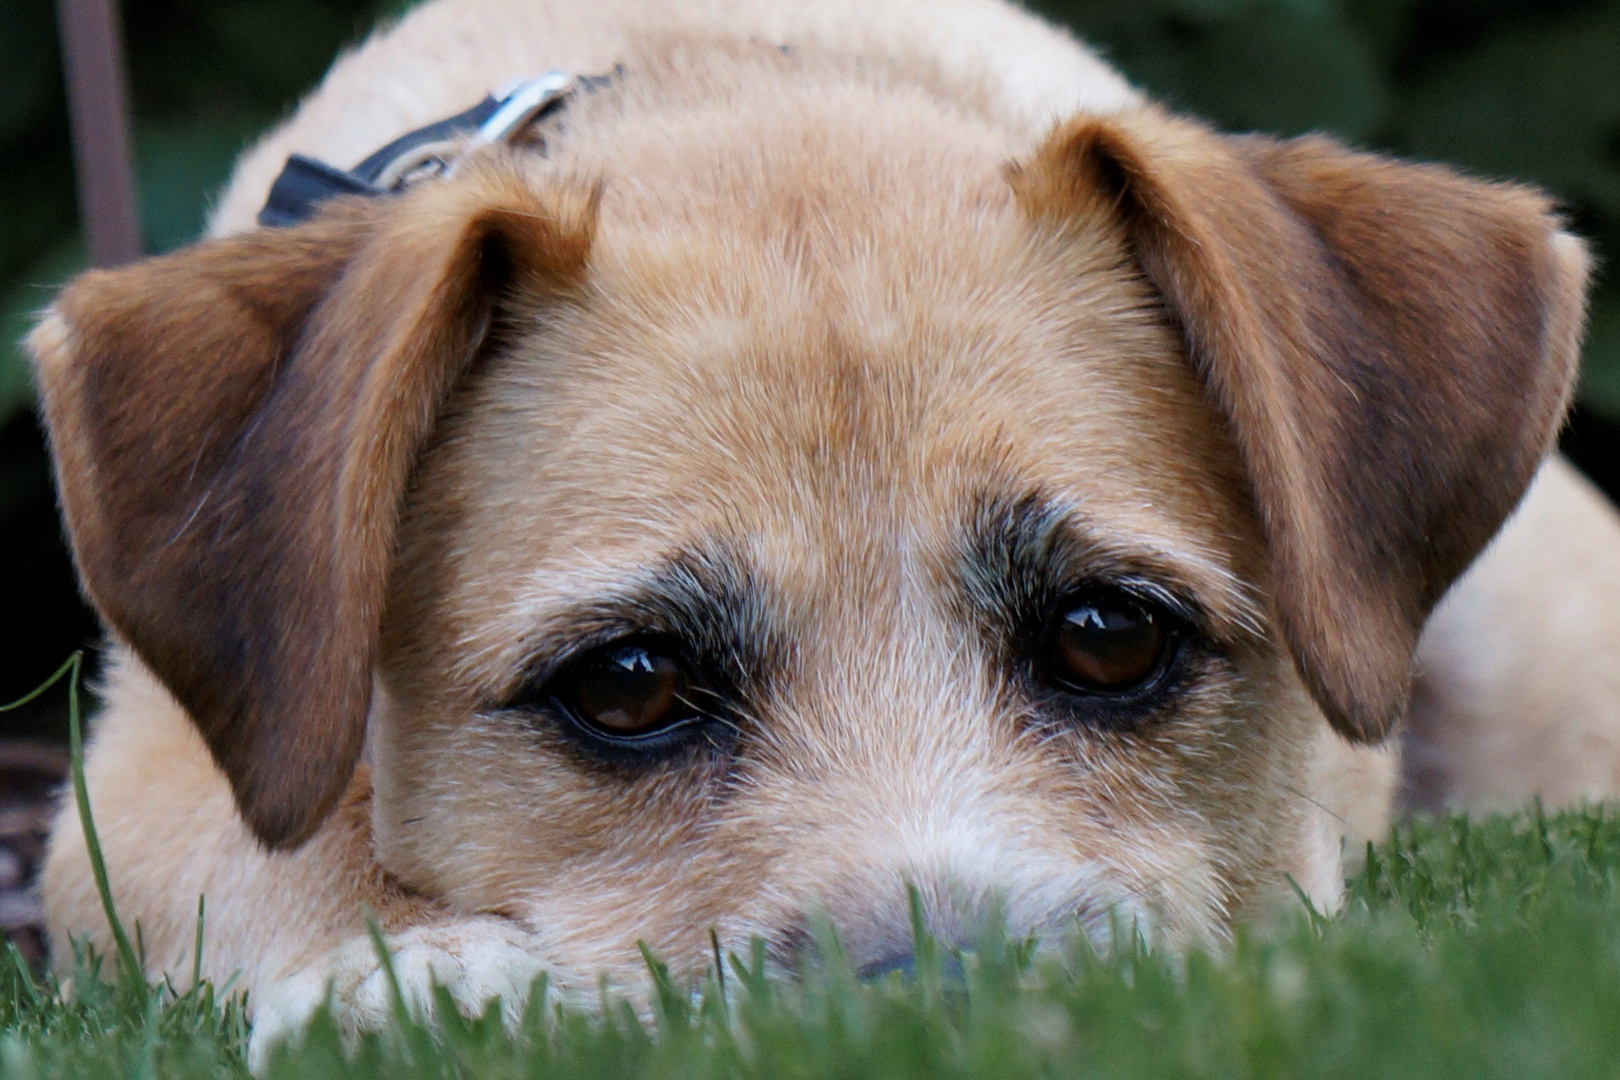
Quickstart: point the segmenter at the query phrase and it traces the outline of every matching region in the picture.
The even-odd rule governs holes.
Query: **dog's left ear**
[[[1162,296],[1244,461],[1269,548],[1272,598],[1279,627],[1305,683],[1336,729],[1359,742],[1381,739],[1406,710],[1415,641],[1431,608],[1512,511],[1552,443],[1576,375],[1589,261],[1581,243],[1563,231],[1545,196],[1521,187],[1471,181],[1446,170],[1352,152],[1324,138],[1226,137],[1151,109],[1115,117],[1081,119],[1059,129],[1029,163],[1010,169],[1014,189],[1028,213],[1061,229],[1099,218],[1122,224],[1138,264]]]
[[[65,289],[31,336],[63,508],[83,586],[105,620],[184,706],[231,785],[244,820],[268,845],[293,845],[313,832],[341,796],[361,754],[396,524],[414,464],[456,382],[471,364],[504,300],[557,304],[582,286],[595,217],[595,192],[559,184],[540,191],[515,162],[474,161],[455,179],[427,182],[394,199],[337,200],[308,224],[285,230],[256,230],[115,270],[87,273]]]

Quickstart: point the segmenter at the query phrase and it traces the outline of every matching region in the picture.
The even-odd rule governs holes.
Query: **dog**
[[[1620,517],[1552,449],[1576,372],[1590,257],[1539,192],[1355,151],[1327,139],[1227,136],[1153,105],[1067,34],[996,0],[673,1],[433,0],[340,60],[317,92],[240,162],[204,243],[69,284],[29,337],[76,565],[110,637],[87,786],[119,913],[140,927],[151,972],[189,978],[198,896],[208,900],[201,973],[247,990],[258,1054],[330,999],[347,1031],[385,1022],[391,1001],[365,919],[376,920],[409,1000],[425,1009],[434,979],[470,1011],[496,997],[515,1010],[541,970],[561,989],[640,984],[639,941],[684,971],[761,937],[774,964],[791,970],[826,917],[861,971],[893,971],[909,961],[908,887],[942,940],[964,944],[992,910],[1018,935],[1107,934],[1121,916],[1170,949],[1214,945],[1298,884],[1323,910],[1336,904],[1349,851],[1408,808],[1598,799],[1615,791],[1620,737]],[[289,153],[346,167],[402,133],[458,112],[496,83],[554,69],[596,77],[506,145],[476,146],[398,193],[332,198],[299,226],[253,227]],[[72,804],[57,819],[43,882],[55,950],[111,941]]]

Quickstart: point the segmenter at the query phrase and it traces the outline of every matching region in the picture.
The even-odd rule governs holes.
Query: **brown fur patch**
[[[416,455],[453,383],[478,351],[501,289],[549,295],[579,278],[589,246],[596,195],[574,191],[542,199],[512,165],[488,163],[462,184],[427,186],[397,201],[338,204],[308,226],[217,241],[121,270],[84,275],[64,293],[33,338],[64,508],[85,589],[111,628],[127,641],[188,710],[232,784],[243,816],[266,843],[291,845],[306,837],[339,799],[361,750],[382,601],[399,503]]]
[[[1135,253],[1180,324],[1194,358],[1242,453],[1269,540],[1277,617],[1306,683],[1340,732],[1359,740],[1380,739],[1404,711],[1416,638],[1430,609],[1510,513],[1546,452],[1568,399],[1578,357],[1587,263],[1579,243],[1562,233],[1545,197],[1528,189],[1466,180],[1447,170],[1354,153],[1318,136],[1287,141],[1221,137],[1196,124],[1146,109],[1115,119],[1080,119],[1059,130],[1012,181],[1029,211],[1059,221],[1095,214],[1111,200],[1129,223]]]

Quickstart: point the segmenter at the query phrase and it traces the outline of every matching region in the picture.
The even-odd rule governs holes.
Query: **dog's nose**
[[[915,954],[910,948],[862,965],[856,970],[861,978],[875,978],[895,972],[899,972],[909,975],[913,973],[915,965]]]
[[[988,920],[1002,918],[999,905],[991,904],[985,898],[965,895],[959,890],[938,889],[909,892],[902,888],[893,890],[882,889],[847,894],[841,903],[822,903],[787,920],[772,938],[771,957],[785,970],[796,970],[816,961],[828,939],[827,930],[852,969],[862,978],[876,978],[895,972],[914,974],[916,966],[916,923],[919,919],[934,947],[935,965],[946,979],[960,978],[962,968],[956,954],[970,950]]]
[[[915,952],[908,948],[877,960],[860,965],[857,969],[858,976],[863,979],[876,979],[895,972],[899,972],[909,977],[915,973]],[[959,950],[954,949],[939,956],[937,966],[940,976],[948,983],[960,982],[965,976]]]
[[[912,942],[900,943],[897,936],[885,943],[874,943],[869,940],[844,943],[841,934],[839,943],[850,965],[860,979],[876,979],[897,972],[909,977],[916,972],[916,954]],[[773,958],[782,968],[791,971],[798,970],[807,963],[814,963],[820,952],[814,937],[803,929],[801,924],[778,936]],[[941,977],[948,981],[958,981],[964,976],[960,955],[971,950],[971,944],[964,940],[934,938],[937,948],[934,965]]]

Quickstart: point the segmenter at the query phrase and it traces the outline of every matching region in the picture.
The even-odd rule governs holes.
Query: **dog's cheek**
[[[1044,753],[1060,755],[1074,777],[1072,825],[1107,862],[1127,892],[1157,916],[1167,937],[1188,943],[1223,938],[1233,917],[1264,907],[1314,856],[1316,813],[1310,794],[1313,757],[1326,725],[1283,653],[1256,645],[1210,661],[1167,710],[1140,731],[1128,734],[1079,734],[1042,743]]]
[[[1335,734],[1284,649],[1261,645],[1237,657],[1229,698],[1222,707],[1227,722],[1216,737],[1193,750],[1198,776],[1195,784],[1198,812],[1219,839],[1228,918],[1234,922],[1275,907],[1279,901],[1293,902],[1293,882],[1305,884],[1311,897],[1328,910],[1336,907],[1342,883],[1338,869],[1338,823],[1322,797],[1323,746],[1346,746],[1342,738]]]
[[[568,751],[548,724],[509,711],[476,712],[419,699],[375,719],[374,750],[377,775],[374,828],[379,862],[403,883],[469,911],[500,911],[545,922],[559,918],[591,924],[591,932],[577,931],[573,939],[627,947],[692,907],[698,892],[668,885],[689,875],[692,863],[714,853],[697,831],[713,792],[724,784],[725,760],[703,755],[636,777],[590,768]]]

